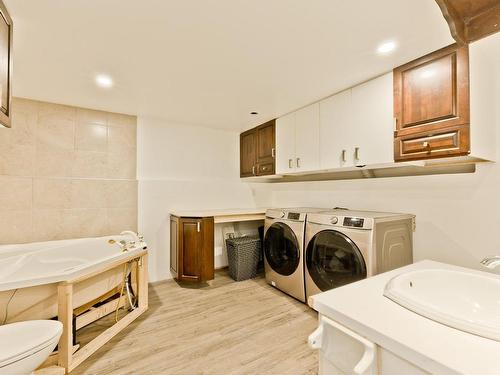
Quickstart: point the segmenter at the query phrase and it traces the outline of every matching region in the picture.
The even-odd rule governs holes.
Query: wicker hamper
[[[243,237],[228,239],[226,239],[226,246],[227,250],[230,276],[236,281],[240,281],[250,279],[255,277],[257,272],[257,267],[259,260],[261,249],[261,241],[259,237],[252,237]]]

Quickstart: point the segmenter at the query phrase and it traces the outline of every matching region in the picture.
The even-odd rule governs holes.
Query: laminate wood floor
[[[204,287],[181,286],[174,281],[167,281],[150,286],[148,311],[71,373],[75,375],[88,374],[173,374],[177,375],[246,374],[316,374],[318,360],[316,352],[307,347],[307,337],[317,326],[317,314],[306,306],[266,284],[263,277],[241,282],[233,282],[225,271],[218,271],[214,280]],[[83,345],[112,323],[114,314],[113,314],[78,331],[78,339]]]

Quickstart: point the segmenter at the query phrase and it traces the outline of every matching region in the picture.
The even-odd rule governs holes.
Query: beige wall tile
[[[0,210],[0,244],[24,243],[33,241],[32,232],[32,210],[7,210],[9,211]]]
[[[35,178],[33,181],[33,207],[36,209],[62,209],[71,207],[71,180],[64,178],[49,179],[45,178]]]
[[[101,152],[107,152],[107,145],[108,131],[107,126],[103,125],[88,123],[77,123],[76,127],[75,140],[75,146],[76,150],[96,151]]]
[[[138,182],[134,180],[107,180],[106,183],[106,207],[111,208],[137,208]]]
[[[108,113],[108,125],[110,126],[131,127],[136,127],[137,121],[137,117],[129,115],[114,113]]]
[[[32,210],[32,188],[33,182],[31,177],[4,177],[0,176],[0,210],[4,211],[7,210]]]
[[[52,177],[69,177],[72,173],[75,160],[75,152],[72,150],[68,150],[53,148],[47,145],[42,146],[38,145],[36,149],[35,160],[35,176]]]
[[[37,146],[41,145],[55,149],[74,150],[76,109],[70,107],[46,103],[41,103],[39,106],[38,120],[36,132],[36,140]]]
[[[13,111],[25,113],[33,113],[37,115],[38,115],[38,111],[40,103],[41,102],[29,99],[14,97],[12,99],[12,107]]]
[[[33,147],[13,144],[9,144],[0,147],[0,175],[21,176],[33,176],[34,166],[34,152]]]
[[[108,151],[115,153],[136,153],[135,149],[137,144],[136,137],[136,131],[135,127],[116,127],[110,126],[108,129]]]
[[[108,121],[108,113],[104,111],[93,110],[89,109],[81,108],[76,109],[77,118],[77,122],[79,123],[94,124],[98,124],[106,126]]]
[[[130,209],[122,208],[108,208],[107,213],[107,230],[109,234],[116,234],[120,233],[125,230],[131,230],[137,233],[137,208]]]
[[[71,184],[71,208],[103,208],[107,207],[107,197],[106,190],[108,181],[104,180],[74,179]]]
[[[72,177],[85,178],[102,178],[106,177],[107,173],[107,153],[100,152],[84,151],[75,151],[75,159],[72,172]]]
[[[71,238],[95,237],[107,235],[106,218],[107,220],[106,209],[102,209],[69,209],[67,218],[69,227],[69,231],[71,234]]]
[[[70,222],[70,210],[66,209],[33,209],[33,237],[34,241],[40,241],[57,240],[71,238],[73,237],[73,229]]]
[[[108,153],[107,158],[107,177],[111,179],[136,179],[136,162],[137,158],[135,148],[128,153]]]
[[[64,239],[78,237],[91,237],[120,232],[127,229],[137,230],[136,132],[137,117],[22,99],[13,98],[13,128],[0,130],[0,243],[16,243]],[[112,146],[108,146],[110,136],[113,142]]]

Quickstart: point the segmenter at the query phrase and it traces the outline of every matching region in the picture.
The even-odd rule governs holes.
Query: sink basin
[[[500,278],[493,275],[438,269],[428,269],[403,273],[391,279],[387,284],[384,291],[385,296],[402,306],[416,313],[440,323],[473,334],[500,341]]]

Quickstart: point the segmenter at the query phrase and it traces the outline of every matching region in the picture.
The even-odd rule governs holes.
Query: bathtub
[[[124,240],[128,242],[138,240],[131,235],[118,235],[104,237],[42,242],[37,243],[0,246],[0,324],[33,319],[49,319],[57,316],[57,284],[62,281],[71,280],[93,273],[109,264],[129,256],[135,251],[139,252],[146,248],[146,244],[141,241],[130,247],[126,253],[116,244],[111,244],[107,241],[112,239],[116,241]],[[73,308],[81,307],[120,287],[123,279],[123,265],[95,275],[75,285],[73,295]]]

